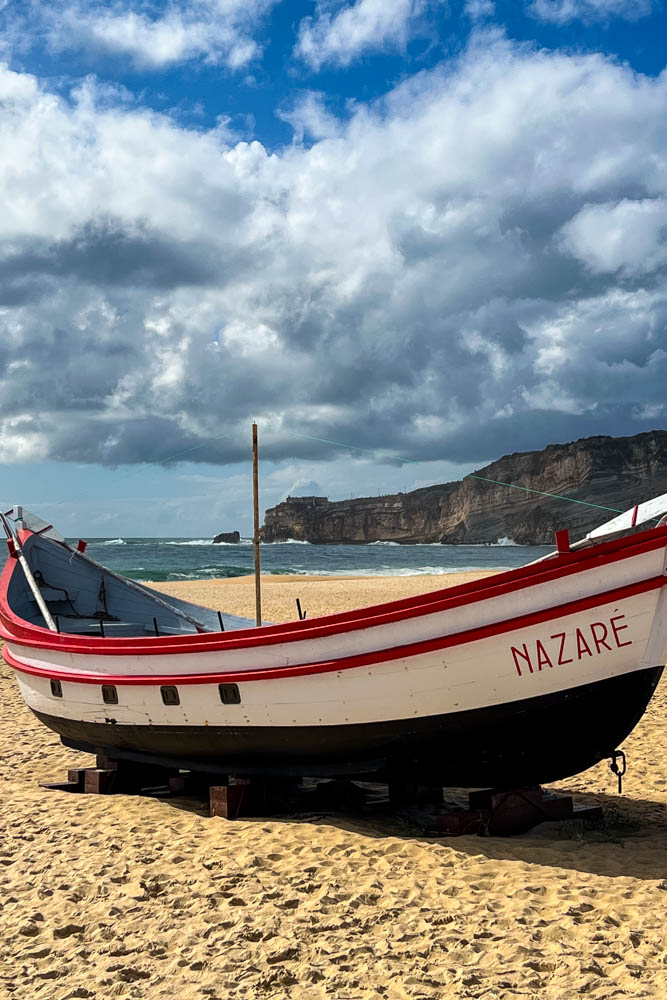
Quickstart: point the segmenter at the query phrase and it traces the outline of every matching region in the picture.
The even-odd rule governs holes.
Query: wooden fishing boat
[[[70,747],[188,768],[215,766],[229,774],[372,775],[398,779],[414,776],[444,785],[512,787],[542,783],[572,775],[611,755],[642,716],[664,668],[667,632],[667,494],[619,516],[571,547],[565,531],[557,533],[558,550],[538,562],[485,579],[365,609],[257,628],[252,622],[172,598],[105,569],[29,512],[15,507],[5,521],[10,554],[0,580],[0,631],[6,643],[4,653],[29,708]]]

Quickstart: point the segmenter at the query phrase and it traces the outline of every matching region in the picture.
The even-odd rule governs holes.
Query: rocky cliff
[[[574,540],[613,516],[613,512],[572,503],[527,491],[542,491],[621,510],[667,491],[667,431],[660,430],[625,438],[593,437],[562,445],[551,445],[542,451],[511,454],[474,473],[484,478],[523,487],[518,489],[469,477],[461,481],[425,488],[402,494],[332,502],[323,497],[291,498],[266,511],[262,537],[265,542],[282,541],[292,538],[317,543],[366,543],[383,540],[404,543],[487,543],[509,538],[520,544],[552,544],[555,529],[566,527]]]

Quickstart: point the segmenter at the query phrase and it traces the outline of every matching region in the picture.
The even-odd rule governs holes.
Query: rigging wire
[[[623,510],[593,503],[548,492],[533,489],[514,484],[510,484],[474,474],[470,473],[462,478],[471,478],[515,489],[568,501],[570,502],[584,505],[602,510],[619,513],[623,513]]]
[[[380,449],[370,449],[292,430],[284,430],[290,436],[314,441],[350,451],[374,457],[376,461],[383,463],[422,464],[424,460],[409,459],[399,455],[389,456]],[[546,491],[538,490],[481,476],[476,473],[469,473],[462,477],[462,481],[469,478],[513,489],[548,497],[614,513],[623,513],[623,510]],[[212,443],[232,436],[230,431],[210,437],[196,445],[179,451],[149,464],[160,466],[165,465],[208,446]],[[52,505],[60,505],[71,501],[61,500],[44,502]],[[123,478],[133,474],[134,466],[117,478]],[[90,496],[90,493],[79,493],[79,498]]]
[[[494,484],[554,498],[602,510],[623,514],[623,510],[544,491],[537,490],[488,478],[475,473],[471,473],[462,477],[463,480],[470,478],[479,480]],[[378,456],[380,450],[372,450],[292,431],[287,432],[292,436],[306,438],[350,450]],[[385,461],[394,461],[409,464],[421,464],[421,460],[408,459],[401,456],[395,456],[391,459],[385,459]]]

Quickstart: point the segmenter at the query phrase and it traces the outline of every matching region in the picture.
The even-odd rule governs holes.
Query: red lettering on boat
[[[550,636],[551,639],[559,639],[560,641],[558,656],[558,665],[565,665],[574,662],[572,658],[564,659],[563,655],[566,637],[566,633],[562,632],[561,633],[557,633]]]
[[[586,655],[593,656],[592,652],[585,638],[581,629],[577,627],[576,632],[577,648],[578,659],[581,659],[585,651]]]
[[[542,670],[543,666],[553,667],[553,664],[543,644],[540,640],[537,640],[536,646],[538,671]]]
[[[511,647],[511,651],[513,656],[518,675],[522,676],[521,668],[518,657],[526,661],[530,673],[533,673],[533,668],[526,644],[524,642],[523,647],[523,652],[515,647]]]
[[[616,625],[617,622],[625,618],[625,615],[621,614],[611,618],[610,622],[616,643],[619,648],[631,645],[633,641],[621,642],[619,639],[618,632],[628,629],[629,626],[625,625]]]
[[[601,622],[593,622],[591,625],[591,631],[595,644],[597,653],[600,653],[602,647],[610,651],[612,647],[605,641],[608,634],[607,626]],[[595,629],[601,629],[603,633],[599,637]]]

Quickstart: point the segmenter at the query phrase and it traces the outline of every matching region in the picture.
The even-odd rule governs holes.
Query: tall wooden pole
[[[258,628],[262,624],[261,601],[260,554],[259,492],[258,477],[258,444],[257,425],[253,422],[252,429],[253,461],[253,495],[254,517],[254,552],[255,576],[256,622]]]

